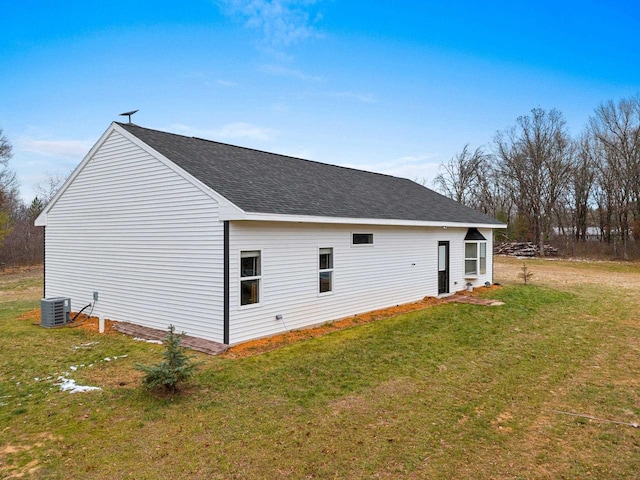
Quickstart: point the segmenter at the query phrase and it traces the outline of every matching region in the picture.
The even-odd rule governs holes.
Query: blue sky
[[[447,161],[466,145],[489,147],[496,131],[512,126],[516,118],[536,107],[562,110],[572,134],[578,135],[599,103],[640,93],[640,5],[631,1],[452,1],[210,0],[18,1],[4,3],[0,17],[0,126],[15,148],[11,167],[18,173],[23,199],[32,200],[35,186],[48,173],[66,174],[78,164],[112,120],[123,121],[119,113],[139,108],[133,122],[147,127],[430,182],[440,163]]]

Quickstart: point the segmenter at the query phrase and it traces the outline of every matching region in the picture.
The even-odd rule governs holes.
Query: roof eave
[[[502,229],[507,228],[506,224],[442,221],[430,221],[414,220],[367,218],[341,217],[301,215],[276,214],[252,212],[240,212],[235,209],[227,209],[221,208],[219,212],[220,216],[220,220],[237,221],[289,222],[294,223],[313,223],[336,224],[377,225],[426,227],[457,228],[473,227],[480,228]]]

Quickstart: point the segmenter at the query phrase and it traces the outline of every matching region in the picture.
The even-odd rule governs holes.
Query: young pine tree
[[[163,353],[164,361],[160,363],[149,366],[140,364],[135,364],[135,369],[145,372],[145,377],[143,379],[143,385],[148,388],[154,390],[163,388],[167,391],[174,393],[178,390],[179,384],[186,382],[193,376],[195,369],[198,365],[192,362],[193,356],[186,355],[184,347],[180,347],[180,343],[185,334],[184,332],[178,335],[175,334],[175,327],[171,324],[168,328],[169,332],[163,341],[165,348]]]
[[[529,285],[528,284],[531,280],[531,279],[534,275],[534,273],[530,271],[525,263],[524,262],[521,268],[521,272],[517,276],[522,279],[524,284],[525,285]]]

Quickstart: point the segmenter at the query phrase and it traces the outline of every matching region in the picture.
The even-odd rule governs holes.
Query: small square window
[[[352,238],[352,244],[355,245],[372,245],[373,243],[373,234],[371,233],[353,233]]]

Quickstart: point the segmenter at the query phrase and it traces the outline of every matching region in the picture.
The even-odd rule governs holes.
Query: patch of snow
[[[103,361],[105,361],[109,362],[114,361],[120,358],[125,358],[129,356],[126,353],[125,355],[109,357],[104,358]]]
[[[73,348],[77,350],[78,349],[89,348],[100,343],[97,341],[93,342],[90,342],[82,344],[81,344],[78,346],[74,346]]]
[[[134,337],[133,340],[136,341],[143,341],[147,343],[162,344],[163,342],[159,340],[154,340],[146,339],[138,337]]]
[[[56,383],[53,385],[59,386],[61,391],[67,391],[71,393],[79,393],[97,390],[101,390],[101,387],[85,386],[81,386],[76,384],[75,380],[66,378],[62,376],[59,376],[58,379],[61,383]]]
[[[77,366],[73,365],[68,368],[72,371],[76,371],[78,368]]]

